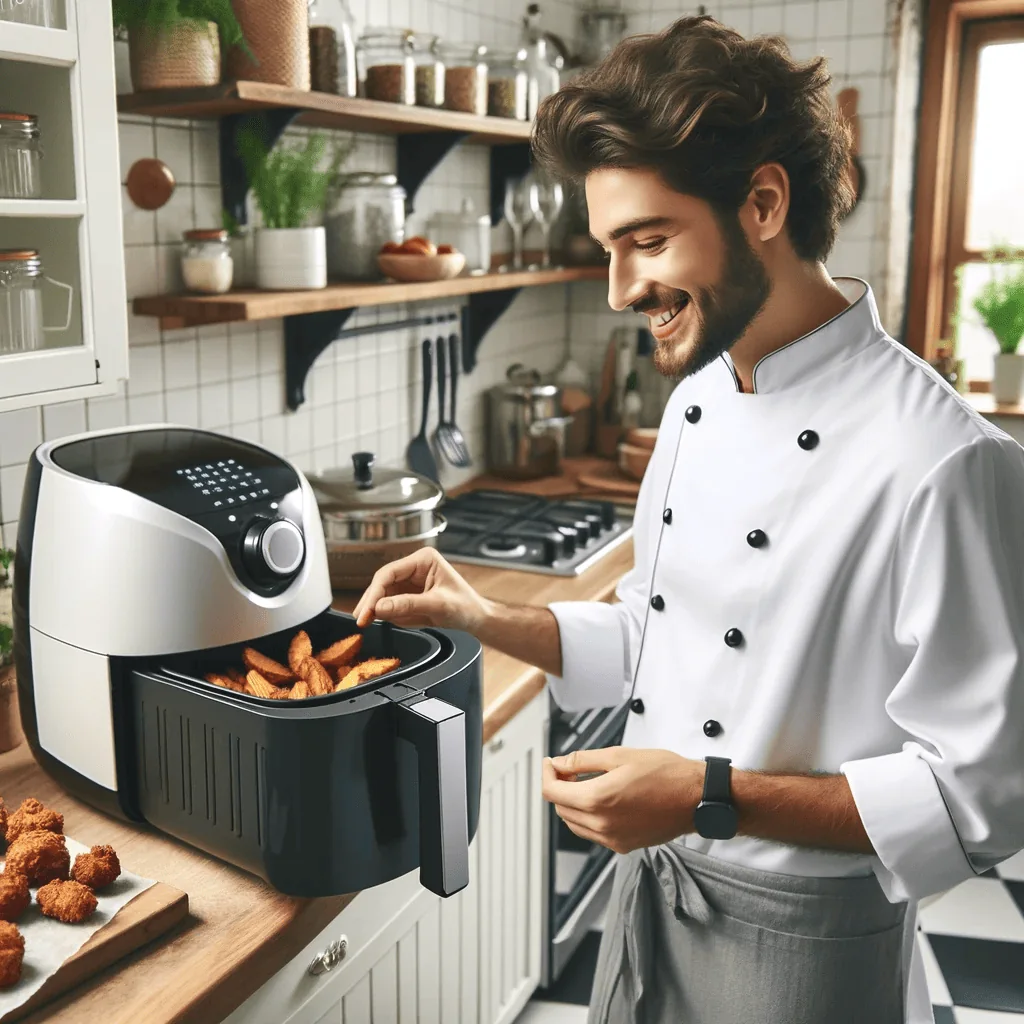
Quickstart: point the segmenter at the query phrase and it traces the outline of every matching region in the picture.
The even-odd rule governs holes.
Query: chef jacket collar
[[[811,332],[763,356],[755,365],[752,376],[753,393],[772,393],[803,383],[831,365],[844,361],[884,332],[880,322],[876,305],[870,286],[862,280],[854,278],[835,278],[835,283],[852,305]],[[736,390],[740,391],[738,378],[730,355],[724,352],[720,358]]]

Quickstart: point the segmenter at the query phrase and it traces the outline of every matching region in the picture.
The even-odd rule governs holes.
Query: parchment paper
[[[81,948],[92,935],[110,921],[121,908],[155,883],[123,870],[117,880],[109,887],[97,893],[98,909],[82,923],[66,924],[42,915],[36,900],[36,888],[31,888],[32,904],[15,923],[25,939],[25,952],[21,978],[15,986],[0,990],[0,1018],[29,999],[64,962]],[[72,865],[77,854],[87,852],[90,848],[68,837],[66,841]]]

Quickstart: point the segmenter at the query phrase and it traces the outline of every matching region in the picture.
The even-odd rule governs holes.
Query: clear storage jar
[[[44,276],[38,250],[0,250],[0,356],[37,350],[44,347],[45,332],[60,332],[68,330],[71,320],[74,291],[71,286]],[[67,292],[68,300],[65,320],[61,326],[44,327],[44,308],[42,286],[44,280]]]
[[[439,211],[429,221],[429,236],[435,243],[452,245],[466,256],[466,265],[471,274],[489,272],[491,263],[491,225],[489,215],[477,214],[472,199],[467,197],[462,200],[461,209],[457,212]]]
[[[438,46],[438,51],[445,65],[445,109],[483,115],[487,114],[488,78],[488,66],[485,58],[487,51],[486,47],[481,45],[470,46],[451,44]]]
[[[404,241],[406,192],[398,183],[395,174],[358,172],[338,176],[336,187],[336,195],[325,221],[328,269],[331,278],[343,280],[380,280],[382,276],[377,264],[377,257],[382,246],[389,241],[399,244]]]
[[[182,278],[187,291],[205,294],[222,294],[231,290],[234,273],[234,262],[232,257],[228,232],[218,229],[197,229],[185,231],[181,262]]]
[[[524,65],[525,51],[506,51],[489,54],[488,62],[488,115],[523,120],[527,120],[528,76]]]
[[[416,105],[437,108],[443,107],[445,102],[445,83],[446,67],[438,52],[438,36],[418,32],[414,38],[415,82]]]
[[[0,111],[0,198],[40,198],[42,194],[41,167],[42,155],[37,117],[33,115]]]
[[[351,97],[357,96],[357,86],[354,21],[346,0],[309,0],[308,18],[309,22],[311,90]]]
[[[415,105],[415,63],[413,53],[414,34],[408,29],[370,28],[361,36],[357,49],[360,77],[365,97],[374,100],[411,105]]]

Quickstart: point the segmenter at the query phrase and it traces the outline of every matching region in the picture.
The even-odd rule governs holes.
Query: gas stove
[[[577,576],[632,535],[632,521],[610,502],[580,499],[555,500],[491,490],[479,490],[448,499],[443,510],[449,526],[438,538],[438,549],[451,561],[486,565],[560,576]]]

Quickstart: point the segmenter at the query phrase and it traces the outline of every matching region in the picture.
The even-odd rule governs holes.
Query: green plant
[[[217,26],[224,47],[242,46],[250,56],[241,27],[236,17],[230,0],[113,0],[113,22],[115,29],[145,28],[157,32],[168,32],[183,21],[203,22],[214,22]]]
[[[269,150],[259,124],[249,124],[242,127],[237,133],[237,149],[256,202],[262,215],[264,228],[302,228],[311,214],[322,211],[326,202],[328,189],[353,147],[352,142],[330,146],[325,136],[318,134],[310,135],[303,146],[285,144]],[[319,169],[330,148],[330,165],[326,171]]]
[[[990,277],[971,304],[989,330],[993,333],[1003,354],[1014,354],[1024,334],[1024,262],[1019,262],[1014,269],[998,275],[994,267]],[[990,263],[997,257],[990,256]]]

